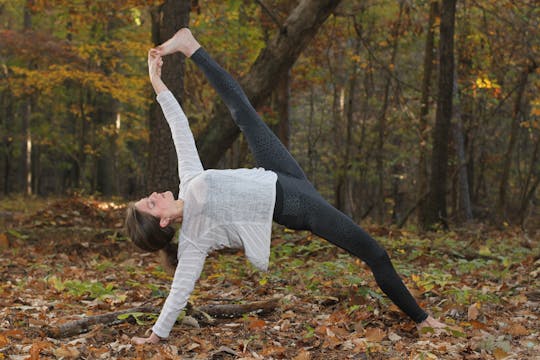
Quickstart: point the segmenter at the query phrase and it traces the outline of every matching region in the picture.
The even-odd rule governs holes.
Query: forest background
[[[294,63],[273,78],[270,95],[256,102],[258,110],[289,147],[317,188],[335,205],[358,221],[368,217],[379,223],[403,224],[415,213],[423,225],[475,220],[538,227],[538,186],[540,182],[539,10],[534,1],[461,1],[454,5],[450,53],[439,30],[444,5],[431,1],[348,1],[338,5]],[[153,93],[147,80],[145,53],[159,37],[159,1],[78,1],[12,0],[0,2],[0,50],[2,67],[0,89],[0,196],[22,193],[44,196],[78,193],[132,199],[154,190],[175,190],[178,182],[174,161],[162,157],[154,144],[171,149],[169,134],[152,131],[152,119],[157,118]],[[177,11],[213,56],[232,74],[241,79],[249,75],[253,62],[279,31],[296,1],[178,1]],[[166,75],[188,114],[205,166],[222,168],[253,166],[245,141],[234,133],[215,137],[217,98],[193,63],[174,67],[178,75]],[[440,53],[446,51],[442,59],[454,62],[452,69],[439,63]],[[152,168],[156,162],[166,163],[161,169]],[[447,110],[449,100],[454,111]]]
[[[540,69],[540,8],[535,0],[438,0],[339,0],[145,0],[0,0],[0,359],[76,358],[167,359],[187,358],[382,359],[532,359],[539,353],[540,211]],[[147,79],[146,54],[149,48],[168,39],[178,28],[188,25],[215,59],[237,78],[257,109],[295,156],[322,194],[374,236],[388,251],[404,282],[423,307],[450,326],[446,335],[437,338],[417,333],[414,326],[378,289],[367,265],[307,232],[274,227],[270,271],[264,274],[247,265],[241,251],[211,255],[190,299],[195,306],[236,304],[277,298],[276,308],[267,314],[244,314],[234,319],[199,319],[201,328],[178,321],[167,343],[143,348],[130,345],[131,336],[142,335],[155,319],[172,281],[154,255],[138,252],[122,231],[126,203],[151,191],[178,190],[177,160],[170,133]],[[163,79],[182,103],[189,118],[203,163],[208,167],[231,168],[254,165],[246,144],[219,99],[193,63],[175,54],[164,59]],[[150,304],[156,308],[144,314],[134,313],[115,325],[99,324],[62,337],[50,331],[74,320]]]

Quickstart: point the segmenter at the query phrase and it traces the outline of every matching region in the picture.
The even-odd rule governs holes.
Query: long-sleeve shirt
[[[170,127],[178,158],[178,168],[180,180],[179,196],[184,202],[183,222],[179,237],[178,262],[171,288],[160,315],[152,330],[159,337],[166,338],[187,301],[201,273],[207,255],[214,250],[225,248],[243,248],[247,257],[254,266],[261,270],[266,271],[268,267],[270,248],[272,218],[275,202],[275,184],[278,176],[273,172],[264,169],[204,170],[199,157],[187,118],[171,91],[163,91],[158,94],[157,98]]]

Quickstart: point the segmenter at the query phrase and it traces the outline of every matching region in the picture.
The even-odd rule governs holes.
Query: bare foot
[[[430,316],[429,315],[427,319],[422,322],[418,324],[417,325],[417,329],[420,335],[427,334],[431,333],[435,335],[439,335],[447,333],[446,330],[448,327],[447,325],[441,322]]]
[[[183,28],[178,31],[168,40],[162,44],[156,47],[157,52],[162,56],[168,55],[177,52],[183,53],[186,57],[190,57],[201,46],[193,36],[191,32],[188,28]]]

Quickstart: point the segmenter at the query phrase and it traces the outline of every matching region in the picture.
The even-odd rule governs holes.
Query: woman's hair
[[[171,243],[176,231],[173,227],[169,225],[165,227],[160,227],[160,219],[152,215],[139,211],[135,206],[135,202],[128,203],[125,224],[125,229],[128,236],[140,249],[150,252],[160,251],[160,258],[163,268],[169,273],[174,272],[177,264],[177,244]]]

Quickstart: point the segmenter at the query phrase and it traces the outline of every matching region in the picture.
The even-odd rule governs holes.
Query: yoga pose
[[[142,250],[155,251],[169,247],[175,232],[172,223],[181,221],[177,258],[178,262],[170,292],[149,337],[133,337],[135,344],[155,343],[168,337],[175,322],[186,303],[202,270],[207,254],[219,248],[243,248],[247,257],[254,266],[262,270],[267,270],[269,258],[272,220],[291,229],[308,230],[352,254],[367,263],[382,291],[421,328],[426,326],[438,328],[444,326],[421,309],[396,272],[386,252],[379,244],[348,217],[333,207],[316,191],[296,161],[259,116],[236,81],[213,60],[187,29],[181,29],[167,42],[149,51],[148,58],[150,80],[171,130],[177,154],[180,183],[178,199],[176,201],[171,192],[155,193],[129,205],[126,221],[127,234]],[[244,134],[259,168],[226,170],[203,170],[188,121],[180,105],[161,79],[162,56],[180,51],[198,66],[230,110],[234,121]]]

